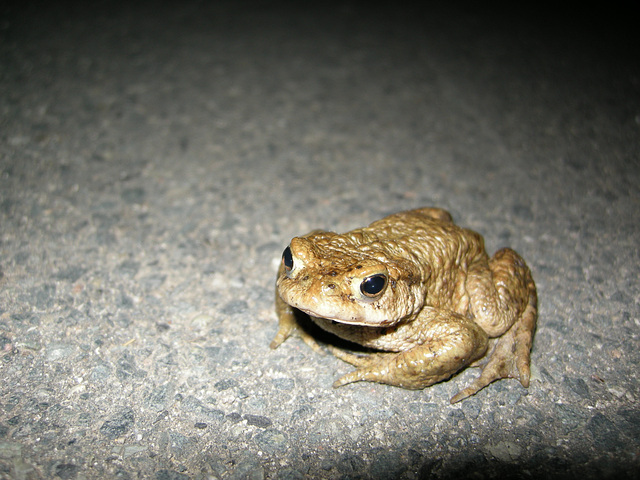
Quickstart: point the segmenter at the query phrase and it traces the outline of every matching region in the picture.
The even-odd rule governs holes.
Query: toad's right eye
[[[374,274],[364,279],[361,284],[360,287],[361,292],[368,298],[373,298],[379,296],[383,291],[387,285],[388,281],[386,275],[382,274]]]
[[[282,260],[285,270],[287,274],[292,271],[293,265],[293,258],[291,250],[289,246],[285,248],[285,249],[282,256]]]

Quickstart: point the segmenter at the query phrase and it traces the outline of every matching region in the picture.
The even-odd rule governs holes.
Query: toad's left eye
[[[293,258],[291,250],[289,246],[287,246],[283,252],[282,261],[285,268],[285,272],[287,273],[291,272],[291,271],[293,267]]]
[[[380,294],[385,288],[387,284],[387,276],[383,274],[376,274],[365,278],[360,285],[360,289],[363,294],[367,297],[374,297]]]

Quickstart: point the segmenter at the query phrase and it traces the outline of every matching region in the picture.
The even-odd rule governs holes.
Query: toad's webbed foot
[[[480,376],[467,387],[459,392],[451,399],[451,403],[455,403],[474,394],[494,381],[504,378],[515,378],[519,380],[523,387],[528,388],[530,380],[530,351],[537,313],[535,298],[533,298],[516,323],[504,334],[500,337],[490,341],[494,344],[491,352],[478,364],[482,369]]]

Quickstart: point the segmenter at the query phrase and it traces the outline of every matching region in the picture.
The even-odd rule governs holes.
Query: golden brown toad
[[[452,398],[453,403],[472,395],[496,379],[517,378],[524,387],[528,387],[530,374],[530,352],[537,315],[537,300],[535,284],[524,260],[514,250],[503,248],[490,258],[485,251],[483,238],[478,233],[455,226],[448,211],[432,208],[423,208],[391,215],[366,227],[342,234],[320,231],[294,238],[284,251],[276,285],[276,307],[280,327],[270,347],[277,348],[297,327],[294,308],[306,312],[318,326],[342,338],[377,351],[367,356],[356,355],[331,346],[332,354],[358,368],[335,381],[334,387],[362,380],[384,383],[410,389],[421,389],[448,378],[466,366],[483,366],[480,377]],[[303,340],[317,351],[321,349],[309,334],[299,329]]]

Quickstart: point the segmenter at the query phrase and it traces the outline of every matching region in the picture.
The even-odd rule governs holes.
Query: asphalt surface
[[[373,6],[358,3],[210,2],[61,4],[0,6],[0,478],[124,479],[465,478],[639,478],[640,464],[640,332],[640,73],[634,29],[638,18],[625,3],[602,5],[609,11],[488,10],[484,8]],[[448,208],[458,223],[483,233],[489,252],[510,245],[528,261],[538,288],[540,315],[532,354],[533,378],[528,391],[513,380],[499,381],[457,405],[447,400],[477,374],[470,370],[420,392],[361,382],[332,390],[331,382],[352,368],[330,355],[317,355],[294,337],[274,351],[268,348],[277,326],[273,305],[273,286],[279,256],[291,237],[320,227],[344,232],[393,212],[420,206]]]

